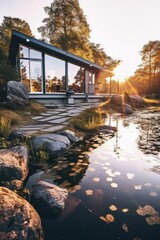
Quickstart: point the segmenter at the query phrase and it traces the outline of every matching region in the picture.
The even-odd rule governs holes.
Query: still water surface
[[[57,168],[57,183],[66,188],[70,191],[70,199],[68,205],[68,210],[61,215],[58,219],[42,219],[46,240],[109,240],[160,240],[160,157],[159,146],[160,136],[159,132],[160,114],[158,113],[149,114],[145,112],[143,113],[138,113],[134,116],[125,118],[115,116],[111,116],[106,119],[106,125],[110,124],[117,127],[118,130],[114,137],[109,137],[104,134],[97,136],[96,135],[87,140],[59,161],[59,165],[53,167],[54,173]]]

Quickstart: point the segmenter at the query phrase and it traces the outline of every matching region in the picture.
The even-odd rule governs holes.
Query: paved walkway
[[[30,135],[38,133],[47,133],[54,132],[67,128],[72,117],[77,116],[83,111],[86,109],[93,107],[97,107],[100,103],[78,103],[80,104],[68,105],[56,105],[58,106],[47,105],[47,111],[44,113],[42,113],[39,115],[32,117],[33,120],[36,120],[37,123],[30,125],[22,126],[18,129]]]

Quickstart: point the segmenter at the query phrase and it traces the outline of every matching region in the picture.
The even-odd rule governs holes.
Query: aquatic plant
[[[32,143],[32,139],[30,138],[26,141],[26,145],[28,146],[30,154],[30,158],[33,160],[37,161],[38,160],[48,160],[49,158],[49,154],[45,149],[45,144],[42,145],[39,149],[35,150]]]

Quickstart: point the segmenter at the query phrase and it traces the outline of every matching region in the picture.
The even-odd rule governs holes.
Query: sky
[[[108,55],[115,59],[123,60],[122,62],[115,72],[115,78],[117,78],[121,81],[126,77],[133,75],[138,66],[141,62],[140,52],[145,44],[146,44],[150,41],[160,40],[160,0],[79,0],[79,3],[85,15],[91,31],[90,36],[90,41],[100,45]],[[47,16],[44,11],[44,6],[49,6],[52,1],[53,0],[0,0],[0,25],[3,21],[3,16],[8,16],[21,18],[27,22],[36,38],[40,38],[41,37],[37,30],[37,28],[43,25],[42,20]]]

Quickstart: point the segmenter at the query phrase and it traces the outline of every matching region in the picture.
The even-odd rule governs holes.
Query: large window
[[[42,52],[36,50],[26,46],[20,45],[20,50],[19,54],[20,58],[20,64],[21,78],[23,83],[27,86],[29,93],[66,93],[66,78],[65,74],[68,73],[68,90],[72,90],[76,93],[82,93],[82,95],[85,91],[88,93],[94,93],[95,81],[95,73],[86,69],[86,70],[82,67],[68,62],[68,69],[65,69],[66,65],[65,60],[60,59],[44,53],[43,58],[42,57]],[[45,62],[42,64],[42,60]],[[86,77],[86,82],[84,81]],[[44,69],[41,67],[44,66]]]
[[[47,93],[66,92],[66,87],[65,68],[65,63],[64,61],[54,57],[50,56],[46,54],[45,55],[45,75],[46,93]]]
[[[68,65],[68,87],[69,91],[71,89],[75,91],[75,93],[84,93],[84,68],[81,67],[70,63]]]
[[[20,45],[20,65],[21,77],[22,81],[27,87],[29,92],[32,93],[42,93],[43,89],[42,76],[42,53],[31,48],[30,48]]]

